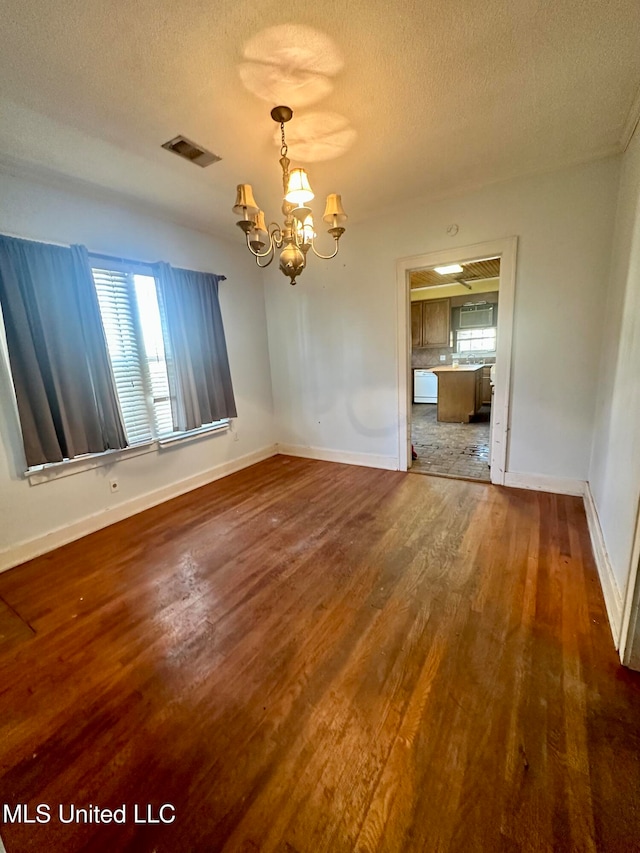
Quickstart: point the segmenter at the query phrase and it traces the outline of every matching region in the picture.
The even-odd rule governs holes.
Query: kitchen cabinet
[[[411,302],[411,324],[412,344],[412,348],[422,347],[422,305],[425,303],[419,302]]]
[[[448,347],[450,342],[450,299],[439,299],[437,300],[427,300],[411,303],[411,317],[412,347]]]
[[[468,423],[481,407],[482,403],[482,365],[462,365],[456,368],[449,366],[432,368],[432,372],[438,376],[437,417],[438,422],[463,423]]]
[[[490,377],[491,366],[484,366],[482,372],[482,404],[490,404],[492,400]]]

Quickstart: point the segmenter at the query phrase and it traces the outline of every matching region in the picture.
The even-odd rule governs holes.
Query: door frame
[[[411,457],[410,408],[412,400],[411,375],[410,301],[410,273],[415,270],[454,263],[463,263],[484,258],[501,257],[497,330],[496,372],[492,412],[492,444],[490,449],[491,483],[503,485],[508,466],[508,447],[510,427],[511,371],[516,272],[517,236],[513,236],[462,247],[445,249],[398,259],[396,263],[397,297],[398,438],[398,450],[399,470],[409,470]]]
[[[630,568],[623,601],[623,607],[618,646],[621,662],[626,666],[631,666],[635,669],[640,669],[640,649],[634,646],[640,620],[640,503],[636,516],[636,526],[631,556]]]

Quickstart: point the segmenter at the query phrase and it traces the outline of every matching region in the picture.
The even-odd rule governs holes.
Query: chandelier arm
[[[263,252],[260,252],[253,249],[250,244],[249,235],[247,235],[247,247],[253,256],[257,259],[266,257],[273,253],[274,249],[273,243],[270,238],[270,244],[268,249]]]
[[[311,242],[311,247],[313,252],[317,257],[321,259],[328,260],[334,258],[338,253],[339,249],[339,245],[338,238],[334,238],[335,240],[335,249],[332,254],[324,255],[318,252],[315,247],[315,242],[313,239]]]
[[[283,241],[282,228],[275,222],[271,222],[268,226],[268,232],[276,248],[281,248]]]
[[[260,262],[259,257],[256,256],[255,259],[257,265],[260,269],[264,269],[270,265],[274,259],[275,255],[275,251],[271,255],[271,256],[267,262],[262,264]]]
[[[270,223],[269,228],[273,225],[275,226],[273,231],[267,231],[269,238],[269,246],[265,251],[260,252],[253,249],[250,243],[250,234],[246,233],[246,243],[249,250],[256,259],[267,257],[273,253],[276,248],[280,248],[282,242],[280,228],[274,223]]]

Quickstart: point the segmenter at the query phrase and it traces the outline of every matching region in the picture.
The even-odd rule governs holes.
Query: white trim
[[[585,483],[584,506],[595,560],[597,568],[615,648],[619,649],[623,612],[623,600],[612,569],[597,511],[589,483]]]
[[[410,378],[411,354],[411,340],[409,332],[411,328],[411,313],[410,270],[403,260],[398,260],[396,267],[397,286],[396,291],[396,298],[397,330],[396,334],[397,354],[398,414],[398,461],[400,470],[408,470],[411,458],[411,434],[409,414],[411,410],[413,390]]]
[[[579,496],[584,496],[586,484],[583,480],[545,475],[507,472],[504,478],[504,485],[508,487],[540,491],[556,494]]]
[[[31,540],[26,541],[0,552],[0,572],[6,570],[138,513],[271,457],[278,453],[276,445],[271,445],[235,459],[217,465],[203,472],[92,515]]]
[[[411,391],[409,377],[411,360],[410,321],[410,271],[455,262],[463,263],[481,258],[501,257],[500,280],[500,297],[498,307],[498,347],[496,357],[496,380],[492,410],[491,483],[504,485],[507,468],[509,428],[511,361],[515,293],[517,235],[468,246],[447,249],[399,259],[396,265],[397,292],[397,359],[398,403],[398,457],[400,470],[408,470],[410,457],[410,421]]]
[[[640,122],[640,88],[639,88],[634,99],[627,115],[620,139],[620,145],[622,153],[626,151]]]
[[[640,669],[640,663],[635,659],[640,654],[640,650],[633,647],[637,624],[640,617],[640,502],[639,504],[636,519],[636,526],[633,545],[623,604],[623,613],[620,634],[620,654],[623,665],[630,666],[636,669]],[[633,654],[635,660],[631,660]]]
[[[109,450],[101,453],[89,454],[62,462],[50,463],[28,469],[23,476],[30,481],[30,485],[36,485],[104,466],[114,464],[122,460],[157,451],[162,452],[171,448],[176,444],[188,442],[215,434],[225,432],[232,428],[229,419],[224,422],[213,426],[206,426],[196,429],[159,438],[140,444],[136,444],[120,450]]]
[[[28,469],[23,475],[25,479],[29,480],[30,485],[36,485],[104,466],[114,464],[122,460],[150,453],[158,450],[156,441],[133,445],[120,450],[110,450],[94,454],[89,454],[60,462],[46,464]]]
[[[277,444],[277,450],[279,454],[331,462],[388,470],[399,470],[397,457],[355,452],[340,451],[323,448],[299,445],[285,444]]]
[[[194,439],[202,438],[208,435],[218,433],[225,432],[231,429],[231,424],[229,419],[224,419],[213,426],[207,425],[183,432],[166,435],[162,437],[158,437],[157,441],[160,450],[166,449],[176,444],[188,442]]]

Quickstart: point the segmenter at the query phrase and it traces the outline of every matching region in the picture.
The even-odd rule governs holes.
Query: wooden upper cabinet
[[[411,324],[412,348],[421,347],[422,345],[422,329],[423,315],[422,310],[423,302],[411,302]]]
[[[443,299],[423,302],[423,346],[433,346],[444,347],[449,346],[450,314],[450,299]]]
[[[438,300],[428,300],[411,303],[412,347],[448,347],[450,332],[450,299],[440,299]]]

